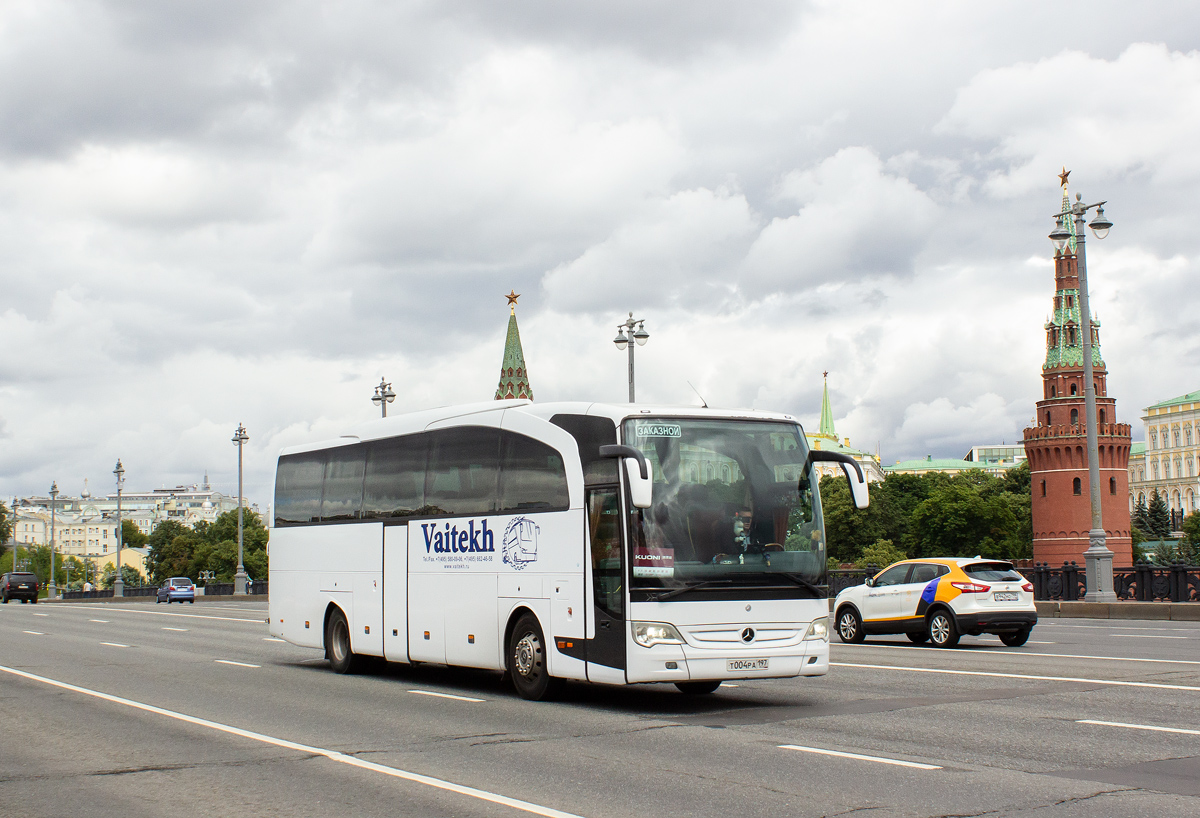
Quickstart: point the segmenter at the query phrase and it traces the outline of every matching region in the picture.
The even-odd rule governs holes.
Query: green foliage
[[[145,545],[148,540],[148,536],[140,530],[136,523],[129,520],[122,520],[122,542],[125,547],[141,547]]]
[[[1183,536],[1179,543],[1180,559],[1190,565],[1200,565],[1200,511],[1194,511],[1183,520],[1182,526]]]
[[[891,540],[881,539],[864,549],[856,567],[863,568],[873,565],[881,569],[895,562],[908,558],[906,553],[895,546]]]
[[[149,584],[146,577],[134,567],[123,564],[121,568],[122,581],[126,587],[137,587]],[[116,573],[115,563],[107,563],[102,570],[98,584],[98,588],[111,589],[115,581]]]
[[[1170,536],[1170,514],[1165,497],[1159,494],[1158,490],[1154,489],[1146,516],[1146,526],[1145,530],[1148,534],[1157,539],[1165,539]]]
[[[953,476],[943,473],[888,475],[883,482],[870,484],[871,501],[867,510],[855,510],[846,482],[841,476],[822,478],[820,485],[829,556],[836,563],[863,564],[863,552],[883,539],[899,545],[910,556],[985,556],[1010,559],[1028,558],[1032,554],[1031,481],[1027,464],[1009,470],[1002,479],[977,470]]]
[[[231,582],[237,567],[237,510],[232,510],[221,515],[211,523],[201,522],[192,530],[175,521],[165,521],[157,526],[149,538],[150,553],[147,558],[147,568],[154,583],[159,584],[172,576],[187,576],[198,583],[201,572],[212,571],[217,582]],[[268,568],[266,546],[270,535],[257,513],[243,508],[243,564],[249,577],[258,580],[266,579]]]
[[[1139,498],[1131,517],[1131,525],[1143,533],[1143,539],[1146,538],[1144,533],[1149,531],[1149,525],[1148,508],[1144,498]]]
[[[7,543],[12,533],[12,528],[13,524],[12,515],[6,505],[0,502],[0,544],[2,544]],[[4,546],[0,545],[0,553],[3,553]]]

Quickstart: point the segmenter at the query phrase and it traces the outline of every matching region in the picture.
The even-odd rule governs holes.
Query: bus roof
[[[621,404],[578,401],[544,402],[516,399],[472,403],[418,410],[363,422],[341,437],[286,447],[280,453],[285,455],[324,449],[366,441],[420,432],[449,420],[471,417],[485,425],[498,424],[500,415],[507,410],[520,412],[547,421],[559,414],[586,415],[609,418],[617,425],[627,418],[665,416],[678,417],[771,420],[798,423],[795,417],[787,414],[748,409],[718,409],[684,405],[656,404]]]

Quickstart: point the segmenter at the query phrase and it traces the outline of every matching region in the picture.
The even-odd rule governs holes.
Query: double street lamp
[[[240,422],[232,441],[238,450],[238,559],[237,570],[234,576],[234,594],[246,594],[247,578],[243,562],[243,446],[249,438],[247,431]]]
[[[1085,214],[1094,207],[1097,213],[1089,225],[1098,240],[1106,237],[1112,224],[1104,215],[1104,201],[1084,205],[1081,194],[1077,194],[1075,203],[1064,202],[1064,211],[1056,215],[1056,227],[1049,236],[1058,252],[1064,252],[1071,240],[1075,239],[1083,340],[1085,419],[1092,526],[1089,532],[1089,548],[1084,552],[1087,589],[1085,599],[1094,602],[1115,602],[1113,571],[1113,552],[1107,548],[1102,516],[1096,403],[1092,356],[1092,323],[1090,314],[1085,251]],[[1073,220],[1074,230],[1068,228],[1067,219]],[[1067,173],[1064,169],[1063,184]]]
[[[618,325],[618,332],[613,341],[619,351],[628,348],[628,383],[629,403],[635,403],[635,377],[634,358],[635,346],[643,346],[649,339],[649,334],[644,328],[644,319],[634,319],[632,311],[627,320]]]
[[[113,587],[113,597],[124,597],[124,585],[121,566],[121,552],[123,541],[123,527],[121,510],[122,493],[125,471],[119,458],[113,472],[116,477],[117,495],[116,572]]]
[[[56,481],[52,481],[52,485],[49,494],[51,501],[51,522],[50,545],[50,576],[49,583],[47,587],[47,595],[49,599],[53,599],[57,597],[57,590],[55,580],[55,545],[56,523],[56,499],[59,494]]]
[[[387,418],[387,405],[395,400],[396,394],[392,389],[391,384],[381,377],[381,383],[375,387],[375,392],[371,401],[382,408],[382,417]]]

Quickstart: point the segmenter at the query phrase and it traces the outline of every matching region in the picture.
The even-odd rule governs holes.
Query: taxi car
[[[1025,644],[1037,620],[1032,586],[1009,562],[976,558],[932,558],[905,560],[892,564],[861,585],[848,588],[837,594],[834,606],[834,620],[840,640],[849,643],[862,642],[868,634],[905,634],[915,643],[931,642],[938,647],[954,647],[962,635],[997,634],[1005,645],[1015,647]]]

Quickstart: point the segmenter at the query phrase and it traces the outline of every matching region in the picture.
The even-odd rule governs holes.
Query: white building
[[[1146,408],[1143,420],[1145,427],[1145,443],[1133,444],[1129,461],[1130,508],[1140,501],[1148,504],[1155,488],[1166,501],[1172,511],[1186,515],[1200,509],[1200,390]]]

